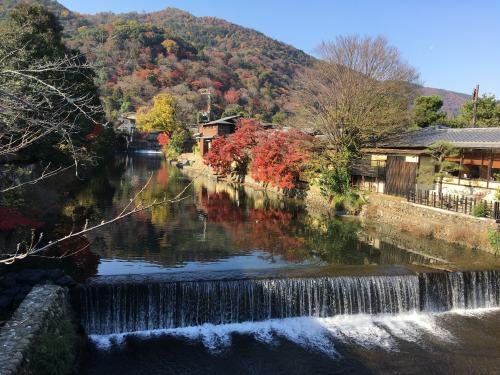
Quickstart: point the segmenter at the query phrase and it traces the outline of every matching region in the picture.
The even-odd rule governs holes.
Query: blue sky
[[[420,71],[423,83],[427,86],[447,89],[470,94],[475,84],[480,84],[480,93],[493,93],[500,99],[500,0],[465,1],[461,0],[371,0],[249,0],[245,1],[231,0],[149,0],[143,2],[136,0],[60,0],[62,4],[72,10],[84,13],[93,13],[105,11],[122,12],[159,10],[169,6],[185,10],[197,16],[216,16],[246,27],[251,27],[267,35],[313,54],[315,47],[323,40],[332,40],[335,36],[356,33],[362,35],[383,35],[402,52],[403,57]]]

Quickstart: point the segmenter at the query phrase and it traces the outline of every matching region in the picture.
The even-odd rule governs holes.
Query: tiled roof
[[[441,126],[435,126],[414,131],[389,139],[376,146],[380,147],[403,148],[417,148],[428,147],[438,141],[446,141],[452,143],[455,147],[464,148],[496,148],[500,149],[500,127],[490,128],[448,128]]]
[[[215,120],[202,124],[205,126],[208,125],[218,125],[223,124],[230,125],[234,125],[236,121],[239,117],[242,117],[239,115],[232,115],[234,116],[229,116],[225,117]]]

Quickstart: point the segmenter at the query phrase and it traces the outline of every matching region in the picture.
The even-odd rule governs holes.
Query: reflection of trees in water
[[[308,244],[314,249],[315,254],[328,263],[337,264],[361,264],[378,263],[380,256],[380,251],[365,243],[359,241],[358,234],[360,227],[359,223],[354,220],[332,219],[322,217],[320,218],[308,218],[305,227],[305,236],[308,240]]]
[[[197,181],[188,191],[189,198],[178,203],[159,206],[150,211],[143,211],[111,227],[103,229],[93,237],[92,249],[107,258],[143,259],[171,266],[191,261],[214,261],[256,250],[264,250],[262,257],[274,262],[275,256],[290,262],[303,262],[309,260],[319,260],[333,264],[365,264],[386,262],[399,257],[381,257],[382,251],[358,240],[359,222],[354,221],[325,218],[314,219],[292,202],[270,198],[261,194],[246,194],[243,190],[221,185],[201,183]],[[116,174],[109,173],[107,182],[112,188],[94,189],[91,184],[77,196],[78,204],[94,208],[100,217],[111,217],[117,213],[144,182],[153,170],[156,175],[141,197],[145,204],[166,196],[172,197],[181,192],[188,182],[178,169],[170,166],[163,160],[139,158],[126,161],[127,168]]]
[[[96,275],[100,257],[96,253],[92,252],[89,240],[83,236],[79,236],[63,242],[57,246],[50,249],[47,254],[51,256],[60,257],[64,268],[70,274],[78,281],[82,281],[91,276]],[[71,257],[66,255],[71,254]]]
[[[225,191],[208,193],[205,189],[199,196],[199,205],[205,214],[208,221],[219,224],[225,229],[232,239],[232,245],[239,250],[265,250],[270,254],[266,257],[271,260],[276,256],[280,256],[287,261],[296,262],[302,262],[316,257],[330,264],[369,264],[378,263],[389,264],[410,263],[412,259],[407,252],[400,249],[390,248],[391,256],[385,256],[386,246],[379,249],[359,240],[360,224],[355,220],[332,219],[325,216],[318,218],[312,218],[294,207],[288,207],[278,208],[271,203],[262,208],[252,208],[251,202],[246,201],[242,204],[240,199],[239,206],[231,199],[231,195]]]
[[[200,196],[199,205],[206,214],[208,220],[224,227],[232,239],[232,246],[242,251],[257,250],[266,250],[269,254],[268,259],[272,260],[273,256],[280,256],[289,261],[295,261],[299,262],[307,259],[310,255],[305,246],[305,239],[300,236],[301,225],[296,212],[272,207],[264,208],[238,207],[231,199],[227,191],[209,193],[205,190]]]

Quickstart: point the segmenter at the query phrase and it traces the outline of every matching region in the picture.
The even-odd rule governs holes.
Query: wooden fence
[[[485,217],[500,221],[500,202],[495,202],[456,195],[448,194],[446,195],[442,194],[440,195],[435,192],[425,191],[418,191],[414,192],[410,191],[406,195],[406,199],[410,202],[422,205],[438,208],[470,215],[474,215],[474,213],[478,211],[477,206],[482,205],[484,216]]]

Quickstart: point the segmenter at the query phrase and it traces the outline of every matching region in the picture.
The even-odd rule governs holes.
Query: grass
[[[51,322],[46,334],[37,336],[31,346],[29,354],[30,364],[28,373],[32,373],[42,375],[65,375],[73,372],[75,361],[75,354],[77,338],[75,326],[72,322],[70,317],[64,317],[60,320]]]

